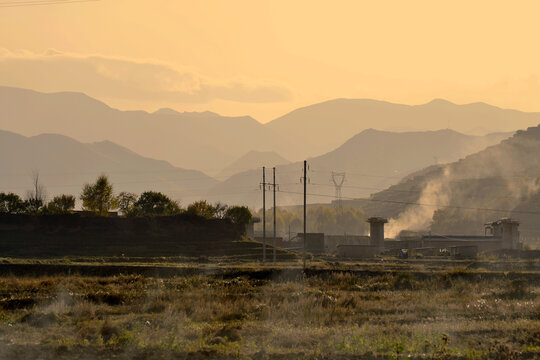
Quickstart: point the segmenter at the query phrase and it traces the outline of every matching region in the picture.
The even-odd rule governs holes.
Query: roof
[[[462,235],[424,235],[421,240],[436,241],[465,241],[463,242],[470,241],[502,241],[501,238],[490,236]]]
[[[386,223],[389,221],[385,218],[381,217],[371,217],[367,219],[367,222],[372,223]]]
[[[512,218],[504,218],[488,223],[484,224],[487,226],[491,226],[498,225],[505,223],[520,225],[519,221],[511,219]]]

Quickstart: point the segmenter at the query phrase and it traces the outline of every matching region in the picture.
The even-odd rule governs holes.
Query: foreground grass
[[[406,271],[373,276],[362,276],[340,271],[312,277],[280,277],[264,280],[256,280],[242,277],[229,279],[201,275],[163,279],[138,276],[84,277],[75,275],[52,277],[0,277],[0,359],[135,358],[140,359],[175,358],[333,358],[344,359],[358,357],[388,359],[420,358],[439,359],[522,359],[540,357],[540,286],[518,276],[481,281],[463,271],[450,270],[434,277],[416,278],[414,274]]]

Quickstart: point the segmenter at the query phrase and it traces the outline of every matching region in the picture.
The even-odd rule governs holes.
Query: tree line
[[[319,232],[327,234],[339,235],[348,234],[361,235],[367,233],[368,229],[368,225],[366,222],[368,216],[360,209],[349,208],[337,209],[331,206],[316,205],[318,206],[309,206],[307,210],[307,226],[308,232]],[[281,234],[303,232],[303,211],[301,207],[290,207],[289,209],[281,208],[276,208],[276,231]],[[266,210],[266,230],[271,232],[273,224],[273,210]],[[255,224],[255,230],[262,231],[262,223]],[[256,214],[262,218],[262,210]]]
[[[146,191],[139,195],[128,192],[121,192],[116,196],[113,187],[106,175],[101,175],[92,183],[85,184],[79,197],[82,202],[82,210],[89,212],[98,216],[108,216],[111,211],[118,210],[125,216],[172,216],[182,214],[196,215],[208,218],[226,218],[235,223],[247,224],[251,220],[252,214],[246,206],[230,206],[220,203],[212,204],[204,200],[194,202],[190,204],[186,208],[182,208],[179,203],[160,192],[152,191]],[[24,214],[37,215],[60,214],[70,214],[74,212],[76,199],[73,195],[59,195],[47,202],[44,188],[39,181],[39,174],[34,174],[32,190],[28,191],[25,199],[14,193],[0,193],[0,214]]]

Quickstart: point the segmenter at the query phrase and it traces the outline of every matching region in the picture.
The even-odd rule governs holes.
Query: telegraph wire
[[[528,211],[517,210],[499,209],[485,208],[475,207],[457,206],[451,205],[429,204],[413,202],[399,201],[390,200],[370,199],[364,199],[346,198],[349,200],[355,200],[371,202],[390,203],[394,204],[407,205],[442,208],[466,210],[489,211],[493,212],[497,212],[512,213],[521,214],[540,215],[540,212]],[[323,194],[309,193],[306,195],[318,197],[335,198],[335,195]],[[304,195],[300,192],[280,190],[280,192],[292,194]]]
[[[58,0],[51,0],[39,1],[22,1],[18,2],[16,1],[12,1],[0,2],[0,8],[19,7],[43,6],[48,5],[73,4],[76,3],[98,2],[102,0],[64,0],[66,1]]]

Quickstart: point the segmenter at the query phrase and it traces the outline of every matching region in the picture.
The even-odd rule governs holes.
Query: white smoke
[[[435,211],[449,204],[451,192],[449,184],[450,176],[450,169],[446,166],[442,175],[428,182],[422,192],[416,205],[411,205],[396,218],[390,219],[385,230],[386,237],[394,238],[403,230],[419,231],[428,229],[432,220]]]

